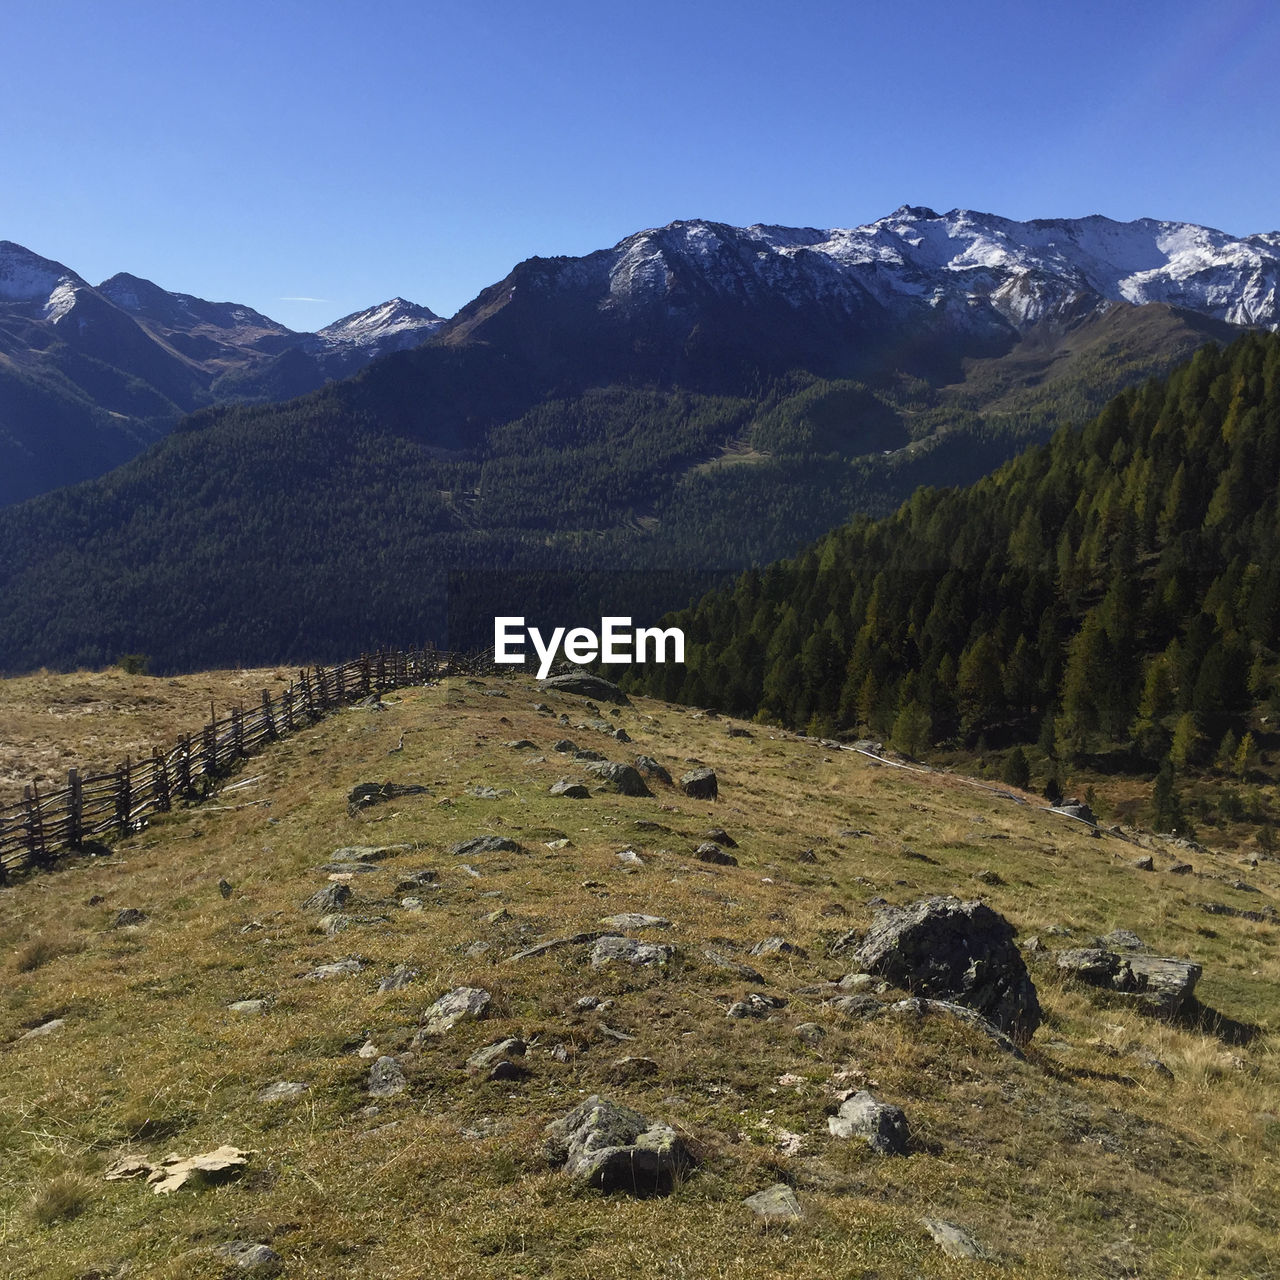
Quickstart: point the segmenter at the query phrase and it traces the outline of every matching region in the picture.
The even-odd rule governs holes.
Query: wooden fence
[[[150,814],[168,811],[176,802],[202,800],[239,761],[258,752],[266,744],[313,723],[334,710],[377,693],[458,674],[481,674],[493,671],[491,654],[463,655],[420,649],[377,652],[329,669],[321,666],[300,671],[297,679],[275,697],[263,689],[260,704],[246,711],[242,706],[218,719],[211,706],[211,720],[197,734],[182,736],[169,752],[156,747],[148,759],[123,761],[114,771],[83,776],[71,769],[65,787],[43,794],[35,784],[25,788],[21,802],[0,808],[0,884],[16,871],[50,866],[63,851],[83,849],[88,843],[140,829]]]

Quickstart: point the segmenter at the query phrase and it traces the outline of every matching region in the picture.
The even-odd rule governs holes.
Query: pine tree
[[[1185,821],[1174,779],[1174,761],[1167,756],[1157,775],[1153,788],[1152,800],[1154,825],[1159,832],[1177,832],[1184,829]]]
[[[1006,758],[1003,765],[1001,777],[1004,782],[1019,789],[1024,789],[1029,785],[1031,774],[1030,767],[1025,754],[1021,746],[1015,746]]]

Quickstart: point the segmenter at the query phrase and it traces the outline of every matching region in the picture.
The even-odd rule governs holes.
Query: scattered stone
[[[431,794],[428,787],[417,785],[406,785],[389,782],[381,783],[367,782],[356,785],[348,794],[348,812],[352,814],[359,811],[390,800],[421,794]]]
[[[771,1014],[787,1005],[787,999],[760,993],[753,992],[748,994],[744,1000],[735,1002],[727,1009],[726,1016],[730,1018],[766,1018]]]
[[[232,885],[224,877],[218,880],[218,887],[220,894],[224,900],[230,898],[233,892]]]
[[[1033,954],[1038,954],[1042,953],[1047,949],[1045,945],[1036,934],[1024,940],[1020,945],[1021,949],[1026,953]]]
[[[805,949],[792,943],[782,936],[774,935],[752,946],[749,954],[758,957],[777,955],[788,955],[800,959],[807,959],[808,954]]]
[[[343,931],[353,923],[354,917],[341,912],[324,915],[320,918],[316,927],[327,936],[332,937]]]
[[[934,1015],[947,1016],[958,1020],[980,1031],[999,1047],[1020,1060],[1023,1055],[1013,1040],[987,1019],[970,1008],[950,1001],[913,997],[881,1007],[882,1011],[901,1016],[911,1016],[917,1018]]]
[[[600,677],[583,673],[571,673],[552,677],[539,681],[539,686],[543,691],[575,694],[623,706],[631,706],[630,701],[626,694],[615,684]]]
[[[600,931],[588,931],[562,937],[543,941],[515,953],[507,958],[506,963],[512,963],[541,955],[567,946],[580,945],[594,942],[606,935]]]
[[[504,908],[500,908],[483,916],[484,922],[490,924],[498,924],[508,921],[513,918],[510,913]]]
[[[737,843],[722,827],[713,827],[704,833],[703,839],[717,844],[723,847],[732,849],[738,847]]]
[[[626,930],[641,930],[651,928],[671,928],[671,921],[665,918],[638,913],[628,912],[610,916],[601,919],[601,923],[613,929]]]
[[[137,908],[126,908],[119,911],[113,921],[111,928],[117,929],[135,926],[144,923],[148,918],[147,913]]]
[[[514,794],[513,790],[506,788],[497,788],[487,785],[477,785],[467,789],[467,794],[480,799],[495,800]]]
[[[383,993],[395,991],[402,989],[414,981],[418,975],[419,971],[402,964],[396,966],[391,973],[380,981],[378,990]]]
[[[812,1048],[816,1048],[827,1034],[826,1030],[819,1024],[812,1022],[807,1022],[795,1026],[795,1034],[804,1044]]]
[[[458,869],[465,874],[472,878],[478,879],[483,878],[481,874],[478,870],[466,863],[461,863]]]
[[[181,1188],[203,1189],[238,1177],[247,1166],[252,1151],[243,1151],[228,1145],[224,1145],[213,1151],[188,1157],[172,1154],[165,1157],[156,1165],[151,1165],[147,1180],[155,1194],[169,1194]],[[113,1170],[108,1170],[107,1177],[111,1176]]]
[[[655,759],[650,756],[641,754],[636,756],[634,760],[635,767],[644,776],[655,779],[667,785],[672,785],[672,777],[669,771]]]
[[[491,994],[483,989],[463,986],[456,988],[437,999],[426,1011],[418,1035],[425,1036],[442,1034],[463,1021],[475,1020],[481,1018],[491,1000]]]
[[[611,736],[618,741],[624,743],[629,743],[633,740],[624,728],[617,728],[612,731]]]
[[[816,852],[813,848],[809,848],[799,851],[795,856],[797,861],[807,864],[816,864],[819,860]]]
[[[939,1219],[925,1217],[920,1220],[921,1224],[946,1255],[953,1258],[975,1259],[980,1260],[988,1257],[986,1250],[964,1231],[955,1225]]]
[[[1102,940],[1107,946],[1121,950],[1145,950],[1145,944],[1137,934],[1128,929],[1118,928],[1105,935]]]
[[[954,897],[933,897],[902,908],[887,907],[878,911],[867,935],[851,956],[860,969],[879,975],[910,991],[945,1000],[953,1000],[978,1012],[1016,1040],[1026,1042],[1040,1023],[1041,1015],[1036,992],[1023,959],[1013,941],[1014,927],[982,902],[962,902]]]
[[[1093,826],[1097,825],[1097,817],[1088,805],[1077,799],[1071,798],[1064,800],[1061,804],[1051,807],[1051,811],[1057,813],[1083,821]]]
[[[1006,882],[996,871],[985,869],[975,873],[974,878],[982,883],[993,886],[1002,885]]]
[[[577,744],[568,739],[560,739],[553,744],[553,750],[563,753],[576,753],[579,749]]]
[[[574,762],[603,762],[607,760],[606,756],[597,751],[589,749],[581,749],[574,752],[573,757]]]
[[[865,994],[858,994],[836,997],[825,1002],[824,1007],[835,1010],[843,1017],[851,1021],[860,1021],[879,1016],[884,1011],[884,1005],[873,996]]]
[[[634,850],[629,848],[617,852],[615,855],[619,861],[632,866],[644,866],[645,864],[641,856]]]
[[[339,961],[319,966],[305,974],[304,978],[310,980],[327,980],[359,973],[364,968],[364,964],[356,958],[347,958]]]
[[[398,893],[409,893],[418,891],[427,886],[433,885],[437,882],[438,876],[436,870],[425,869],[409,873],[397,882],[394,890]]]
[[[372,1040],[367,1040],[356,1052],[356,1056],[364,1060],[369,1060],[376,1059],[382,1055]]]
[[[528,739],[520,739],[503,743],[506,747],[514,750],[531,749],[537,750],[537,744]]]
[[[454,844],[451,848],[451,853],[456,856],[472,856],[477,854],[495,852],[522,852],[522,845],[507,837],[494,835],[484,835]]]
[[[211,1253],[228,1261],[244,1274],[261,1277],[276,1276],[283,1269],[283,1257],[265,1244],[247,1241],[232,1241],[212,1247]]]
[[[734,973],[748,982],[764,986],[766,982],[765,977],[755,969],[750,966],[735,960],[713,949],[704,949],[703,954],[710,963],[719,969]]]
[[[383,1055],[377,1058],[370,1070],[367,1092],[371,1097],[387,1097],[394,1096],[404,1091],[408,1086],[406,1077],[400,1062],[392,1056]]]
[[[1168,874],[1175,875],[1185,875],[1190,874],[1194,871],[1192,865],[1188,863],[1177,863],[1167,868]]]
[[[590,791],[586,786],[571,779],[561,778],[548,789],[551,795],[574,799],[585,799],[590,798]]]
[[[718,780],[714,770],[708,767],[703,767],[692,770],[681,777],[680,784],[681,789],[688,797],[696,799],[718,799]]]
[[[591,967],[601,967],[615,961],[621,961],[635,966],[646,965],[665,966],[674,954],[675,948],[671,946],[641,942],[637,940],[607,934],[596,942],[590,954]]]
[[[380,862],[415,847],[409,844],[399,844],[384,846],[369,846],[363,845],[342,847],[334,851],[331,856],[331,862],[364,864]]]
[[[309,1091],[309,1085],[303,1082],[287,1081],[278,1081],[260,1090],[256,1096],[259,1101],[272,1103],[293,1098]]]
[[[587,763],[586,771],[600,778],[622,795],[637,797],[648,797],[653,795],[637,770],[631,765],[607,761]]]
[[[1171,1081],[1175,1078],[1173,1073],[1168,1067],[1165,1062],[1148,1052],[1141,1052],[1136,1055],[1137,1061],[1160,1076]]]
[[[16,1044],[44,1037],[60,1031],[65,1025],[65,1018],[52,1018],[30,1029],[17,1039]]]
[[[305,911],[315,911],[325,915],[340,911],[352,897],[351,887],[341,882],[333,882],[314,893],[301,904],[301,909]]]
[[[784,1183],[777,1183],[744,1199],[742,1203],[758,1216],[766,1220],[788,1220],[801,1218],[803,1214],[800,1204],[792,1188]]]
[[[876,988],[878,984],[883,986],[883,981],[878,979],[874,975],[862,972],[853,972],[843,976],[838,983],[838,987],[843,991],[855,993],[865,992]]]
[[[485,941],[479,940],[473,942],[465,948],[463,953],[467,958],[476,959],[492,949],[492,943]]]
[[[532,704],[533,708],[536,712],[554,714],[553,709],[546,703],[540,701]]]
[[[506,1037],[486,1045],[471,1055],[466,1061],[466,1071],[470,1076],[484,1075],[489,1079],[512,1079],[523,1073],[523,1068],[519,1068],[511,1059],[525,1056],[528,1047],[524,1040],[513,1037]],[[512,1070],[494,1074],[504,1064]]]
[[[727,736],[734,738],[752,738],[753,734],[748,730],[739,726],[730,726],[727,730]]]
[[[245,1015],[259,1015],[265,1013],[270,1003],[266,998],[253,998],[233,1002],[228,1005],[228,1009],[235,1013]]]
[[[877,1101],[869,1092],[863,1090],[846,1099],[841,1105],[837,1114],[828,1118],[828,1127],[831,1134],[839,1138],[862,1137],[877,1155],[905,1154],[909,1144],[909,1131],[905,1113],[899,1107]]]
[[[640,1113],[592,1094],[563,1118],[547,1125],[547,1154],[552,1163],[563,1164],[567,1173],[575,1180],[605,1191],[625,1191],[639,1195],[668,1192],[674,1176],[694,1163],[687,1147],[671,1127],[654,1124]]]
[[[625,1056],[612,1062],[606,1073],[611,1082],[620,1084],[655,1076],[659,1073],[659,1064],[651,1058],[640,1056]]]
[[[715,865],[738,866],[737,859],[717,843],[709,841],[705,841],[697,846],[694,855],[697,860]]]
[[[1131,865],[1138,870],[1147,871],[1154,871],[1154,859],[1149,855],[1144,855],[1134,860]]]
[[[1201,966],[1186,960],[1130,954],[1122,955],[1097,947],[1059,951],[1056,958],[1059,969],[1085,983],[1135,997],[1137,1003],[1146,1010],[1164,1017],[1177,1017],[1194,999],[1194,988],[1202,974]]]
[[[830,1163],[819,1157],[806,1157],[790,1163],[788,1171],[799,1187],[830,1194],[847,1193],[856,1189],[859,1185],[847,1175],[834,1168]]]

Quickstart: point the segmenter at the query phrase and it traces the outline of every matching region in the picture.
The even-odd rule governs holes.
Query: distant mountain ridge
[[[520,264],[421,341],[303,397],[287,399],[316,369],[307,349],[292,347],[245,375],[253,394],[192,415],[165,439],[110,475],[0,512],[0,670],[59,664],[97,666],[121,653],[149,653],[155,670],[335,657],[387,642],[487,643],[494,613],[541,612],[582,621],[617,612],[653,618],[712,585],[701,577],[783,558],[857,515],[886,515],[921,485],[967,485],[1066,423],[1086,423],[1121,389],[1168,372],[1208,342],[1228,343],[1250,324],[1275,329],[1276,235],[1235,238],[1188,224],[1089,219],[1019,223],[989,215],[905,207],[869,226],[840,232],[677,222],[580,258],[534,258]],[[404,334],[395,304],[330,326],[331,350],[346,332]],[[228,372],[215,385],[231,399],[240,373]],[[245,404],[267,391],[280,403]]]
[[[315,334],[297,333],[242,304],[213,302],[168,290],[130,273],[118,273],[95,287],[70,268],[8,241],[0,241],[0,464],[0,504],[102,473],[136,454],[190,411],[215,402],[269,400],[300,394],[355,372],[372,359],[423,341],[443,323],[433,312],[399,298],[345,317]]]

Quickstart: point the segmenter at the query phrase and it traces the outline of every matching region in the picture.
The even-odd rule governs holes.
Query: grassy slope
[[[281,744],[249,766],[263,780],[227,799],[254,808],[182,810],[119,845],[114,855],[0,890],[0,948],[6,967],[2,1043],[54,1014],[67,1019],[60,1033],[8,1047],[0,1111],[0,1264],[9,1275],[71,1277],[133,1258],[132,1278],[220,1275],[200,1250],[225,1239],[269,1240],[286,1258],[288,1276],[861,1276],[1268,1276],[1277,1232],[1277,1027],[1280,985],[1275,926],[1202,914],[1203,899],[1256,908],[1280,890],[1274,862],[1247,873],[1262,895],[1230,889],[1235,859],[1197,854],[1194,878],[1133,870],[1134,847],[944,777],[916,777],[758,729],[754,739],[729,739],[725,724],[649,700],[611,717],[636,739],[630,748],[535,712],[533,687],[512,681],[501,700],[470,683],[405,692],[382,714],[350,710]],[[836,932],[871,921],[867,898],[980,893],[1027,934],[1066,925],[1076,946],[1119,925],[1134,929],[1158,952],[1200,960],[1204,1002],[1267,1031],[1244,1048],[1099,1003],[1033,967],[1047,1016],[1023,1064],[946,1022],[847,1024],[796,989],[844,971],[822,953]],[[683,1129],[704,1163],[668,1200],[636,1201],[576,1191],[541,1158],[541,1127],[597,1090]],[[717,767],[722,799],[697,803],[661,786],[655,799],[552,800],[545,788],[575,768],[548,748],[564,733],[619,760],[648,751],[680,773],[693,756]],[[504,966],[505,954],[627,909],[668,916],[681,955],[666,972],[590,970],[582,947]],[[492,1016],[429,1043],[410,1065],[411,1091],[366,1115],[364,1040],[400,1054],[430,1001],[459,983],[492,991]],[[193,1154],[226,1143],[256,1150],[248,1176],[221,1189],[156,1198],[139,1183],[104,1183],[98,1175],[120,1152]],[[316,867],[338,845],[404,842],[421,844],[355,881],[353,910],[391,917],[326,939],[298,904],[326,879]],[[905,1108],[920,1143],[910,1158],[884,1159],[825,1135],[833,1089],[865,1086]],[[755,961],[789,1003],[777,1022],[726,1019],[723,1008],[744,986],[700,959],[705,943],[733,951],[777,932],[808,948],[809,959]],[[469,1052],[506,1033],[532,1041],[525,1084],[475,1083],[460,1069]],[[786,1229],[761,1229],[738,1201],[780,1178],[796,1179],[808,1216]],[[922,1213],[957,1221],[1000,1255],[992,1267],[947,1260],[917,1225]],[[344,795],[360,780],[424,782],[433,792],[349,818]],[[473,857],[481,879],[463,873],[448,844],[487,831],[515,834],[529,853]],[[707,868],[690,854],[709,825],[722,823],[741,843],[739,868]],[[395,879],[422,866],[440,873],[422,914],[396,907]],[[299,978],[311,965],[352,955],[370,961],[363,974],[324,984]],[[656,1078],[613,1084],[610,1063],[627,1053],[657,1060]],[[844,1180],[840,1191],[804,1188],[806,1156],[822,1156]],[[297,1101],[262,1104],[256,1091],[281,1078],[311,1085]],[[376,981],[401,961],[421,970],[408,989],[378,995]],[[265,1017],[233,1015],[227,1003],[261,995],[275,1000]],[[109,930],[116,911],[133,905],[151,914],[138,929]],[[817,1050],[803,1047],[792,1029],[812,1020],[829,1030]],[[525,735],[547,752],[542,764],[501,744]],[[603,1016],[574,1008],[587,992],[616,1001]],[[648,862],[631,874],[613,855],[631,844]],[[804,1135],[800,1156],[779,1151],[777,1129]],[[465,794],[479,782],[514,790],[489,802]],[[1168,1064],[1171,1083],[1140,1061],[1146,1051]],[[578,724],[582,699],[551,699]],[[987,867],[1007,883],[988,887],[972,877]],[[559,1043],[579,1048],[562,1063],[546,1052]],[[637,1038],[611,1041],[601,1023]]]
[[[128,755],[136,759],[158,746],[169,747],[180,735],[208,722],[211,701],[220,716],[236,706],[255,706],[264,687],[274,692],[293,674],[277,668],[207,672],[171,678],[130,675],[115,667],[104,671],[54,675],[46,671],[0,681],[0,807],[21,799],[23,788],[34,781],[44,792],[64,786],[67,771],[74,766],[84,774],[113,768]]]

